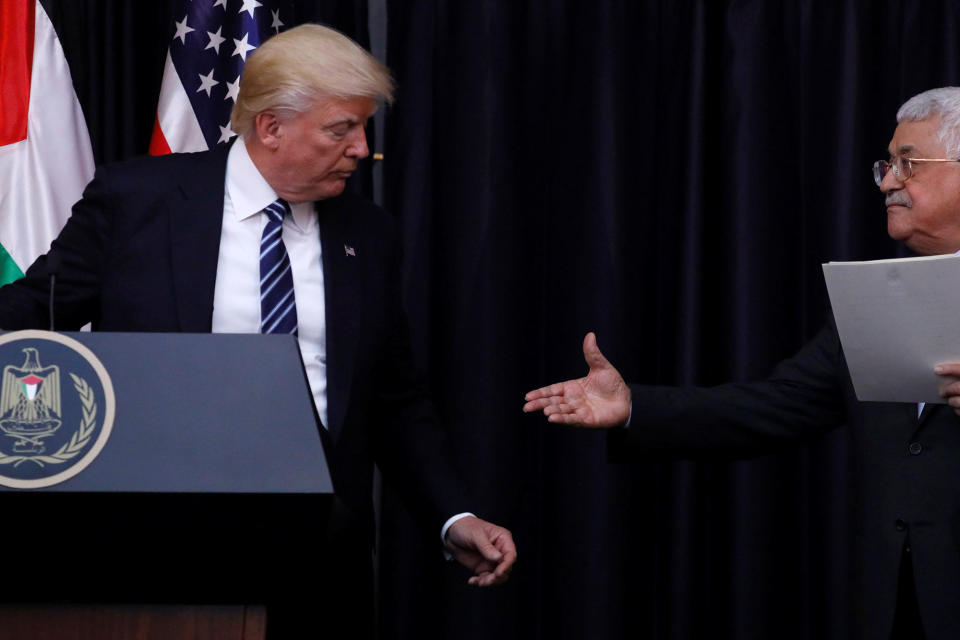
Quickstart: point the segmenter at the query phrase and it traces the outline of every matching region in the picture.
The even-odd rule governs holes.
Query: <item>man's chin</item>
[[[890,237],[902,243],[915,254],[919,256],[923,256],[940,255],[954,253],[955,251],[936,238],[931,237],[921,233],[916,233],[912,231],[895,235],[890,232]]]
[[[892,211],[893,208],[888,208],[887,227],[887,232],[890,238],[899,241],[905,242],[911,234],[911,230],[908,225],[903,224],[902,216],[902,212]]]
[[[321,200],[335,197],[341,195],[345,189],[346,179],[339,179],[337,180],[325,181],[318,190],[317,197],[313,200]]]

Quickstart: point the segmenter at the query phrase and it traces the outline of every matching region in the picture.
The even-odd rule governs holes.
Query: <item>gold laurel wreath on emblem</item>
[[[89,442],[95,429],[97,408],[94,392],[85,380],[74,374],[70,373],[76,391],[78,392],[83,409],[81,423],[79,429],[73,433],[69,442],[65,444],[55,453],[48,455],[26,456],[10,456],[0,453],[0,465],[11,464],[15,467],[26,461],[34,462],[43,467],[44,463],[53,464],[61,464],[68,461],[77,456]]]

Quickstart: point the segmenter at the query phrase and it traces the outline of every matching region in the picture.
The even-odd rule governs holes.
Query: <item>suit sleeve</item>
[[[681,388],[632,385],[632,416],[630,426],[613,434],[611,440],[615,453],[666,454],[685,457],[724,456],[743,457],[767,453],[782,446],[810,439],[842,424],[844,417],[844,397],[848,374],[836,331],[832,321],[793,357],[779,363],[770,377],[758,382],[723,385],[709,388]]]
[[[400,289],[400,250],[391,229],[389,244],[391,248],[387,280],[389,320],[384,341],[379,352],[376,384],[380,418],[375,429],[375,454],[377,462],[386,479],[399,490],[408,508],[438,532],[449,517],[476,508],[471,502],[465,482],[454,465],[448,439],[429,394],[424,376],[415,365],[410,339],[407,318],[402,305]]]
[[[98,169],[96,176],[85,189],[82,199],[73,206],[72,214],[58,236],[54,240],[48,253],[39,257],[27,270],[23,278],[0,288],[0,327],[7,330],[49,327],[50,257],[54,251],[59,257],[60,265],[56,272],[55,298],[56,328],[62,330],[76,330],[89,322],[96,322],[101,278],[104,257],[109,235],[109,213],[113,200],[101,177],[102,169]]]

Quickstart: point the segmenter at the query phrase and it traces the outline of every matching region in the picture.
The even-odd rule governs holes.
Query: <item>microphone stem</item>
[[[54,293],[55,281],[56,277],[54,273],[50,273],[50,290],[49,305],[50,327],[50,332],[54,331]]]

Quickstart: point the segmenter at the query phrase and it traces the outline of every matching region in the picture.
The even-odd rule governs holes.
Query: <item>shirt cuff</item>
[[[441,530],[441,538],[443,554],[445,560],[449,561],[453,559],[453,556],[448,549],[446,545],[446,535],[450,527],[457,521],[466,517],[476,517],[475,514],[469,512],[465,512],[453,516],[446,521]]]
[[[465,512],[453,516],[448,519],[444,524],[441,531],[441,540],[442,544],[446,545],[446,535],[450,527],[457,521],[463,518],[468,517],[476,517],[475,514],[469,512]]]

